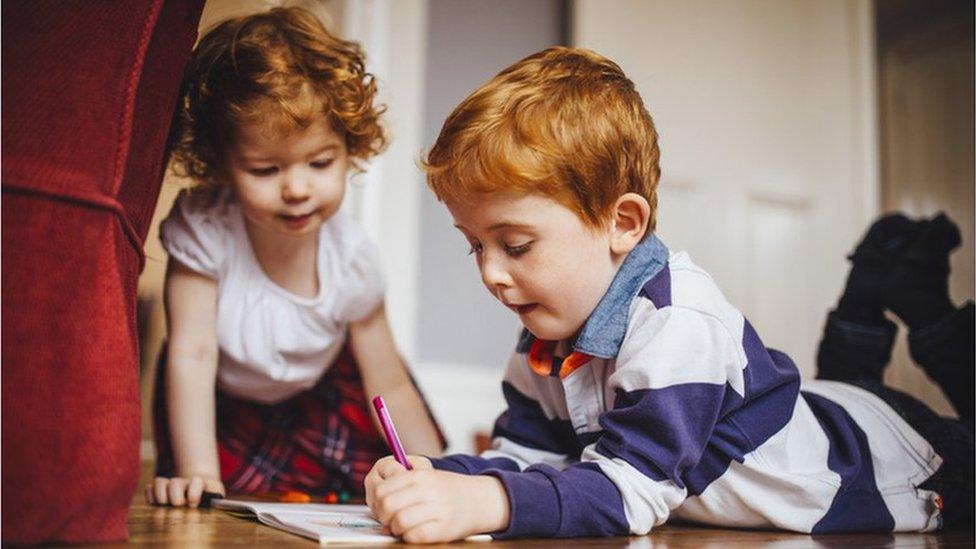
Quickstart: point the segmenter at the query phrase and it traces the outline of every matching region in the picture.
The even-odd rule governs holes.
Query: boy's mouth
[[[516,312],[517,314],[522,315],[526,314],[534,310],[537,306],[537,304],[531,303],[530,304],[514,305],[509,305],[509,308]]]

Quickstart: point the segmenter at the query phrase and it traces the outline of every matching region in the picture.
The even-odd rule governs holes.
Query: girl
[[[174,137],[174,167],[197,182],[197,188],[181,193],[160,232],[170,256],[164,289],[169,336],[156,389],[157,477],[145,490],[150,504],[197,507],[203,491],[245,493],[296,490],[315,493],[362,492],[363,479],[374,460],[388,453],[364,402],[380,393],[403,420],[397,423],[410,453],[437,453],[444,442],[394,346],[383,304],[383,284],[376,250],[353,220],[340,210],[349,171],[381,150],[386,142],[378,120],[383,108],[373,105],[376,87],[357,44],[332,37],[312,14],[297,8],[281,8],[224,22],[206,34],[194,52],[185,73],[183,103]]]

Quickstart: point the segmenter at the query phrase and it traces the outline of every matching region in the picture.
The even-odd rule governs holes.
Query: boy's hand
[[[370,506],[376,486],[383,480],[398,474],[408,472],[404,467],[397,462],[393,456],[387,456],[378,460],[371,469],[364,480],[365,494],[366,504]],[[414,471],[429,470],[433,469],[431,462],[427,457],[416,455],[408,455],[407,459]]]
[[[188,478],[178,477],[167,478],[163,477],[156,477],[153,482],[147,485],[145,494],[148,503],[155,505],[169,505],[175,507],[187,506],[195,509],[200,503],[203,491],[227,494],[220,479],[208,476],[193,476]]]
[[[379,521],[395,535],[410,543],[425,543],[446,542],[464,538],[473,534],[491,532],[506,528],[509,522],[509,504],[503,484],[494,477],[483,475],[472,476],[437,470],[422,470],[406,471],[401,466],[401,472],[379,480],[367,491],[369,505]]]

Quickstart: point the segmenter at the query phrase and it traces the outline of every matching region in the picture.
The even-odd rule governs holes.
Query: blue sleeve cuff
[[[439,458],[432,458],[428,457],[435,469],[463,474],[472,475],[480,474],[489,469],[497,469],[509,471],[519,471],[519,467],[515,461],[507,458],[500,457],[490,458],[490,459],[461,454],[457,454]]]
[[[472,474],[463,464],[463,463],[455,459],[456,456],[447,456],[442,458],[436,458],[428,457],[434,469],[458,473],[461,474]]]
[[[536,469],[547,466],[536,466],[523,472],[517,472],[494,469],[488,470],[484,473],[496,477],[504,484],[510,506],[510,522],[507,529],[492,534],[494,538],[503,539],[521,537],[554,537],[559,530],[561,519],[561,509],[557,491],[550,477]]]

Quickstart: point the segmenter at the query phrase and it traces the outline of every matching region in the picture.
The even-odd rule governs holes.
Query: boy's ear
[[[614,204],[610,245],[612,253],[619,254],[627,254],[641,241],[648,227],[650,216],[650,205],[644,197],[635,193],[626,193],[618,198]]]

